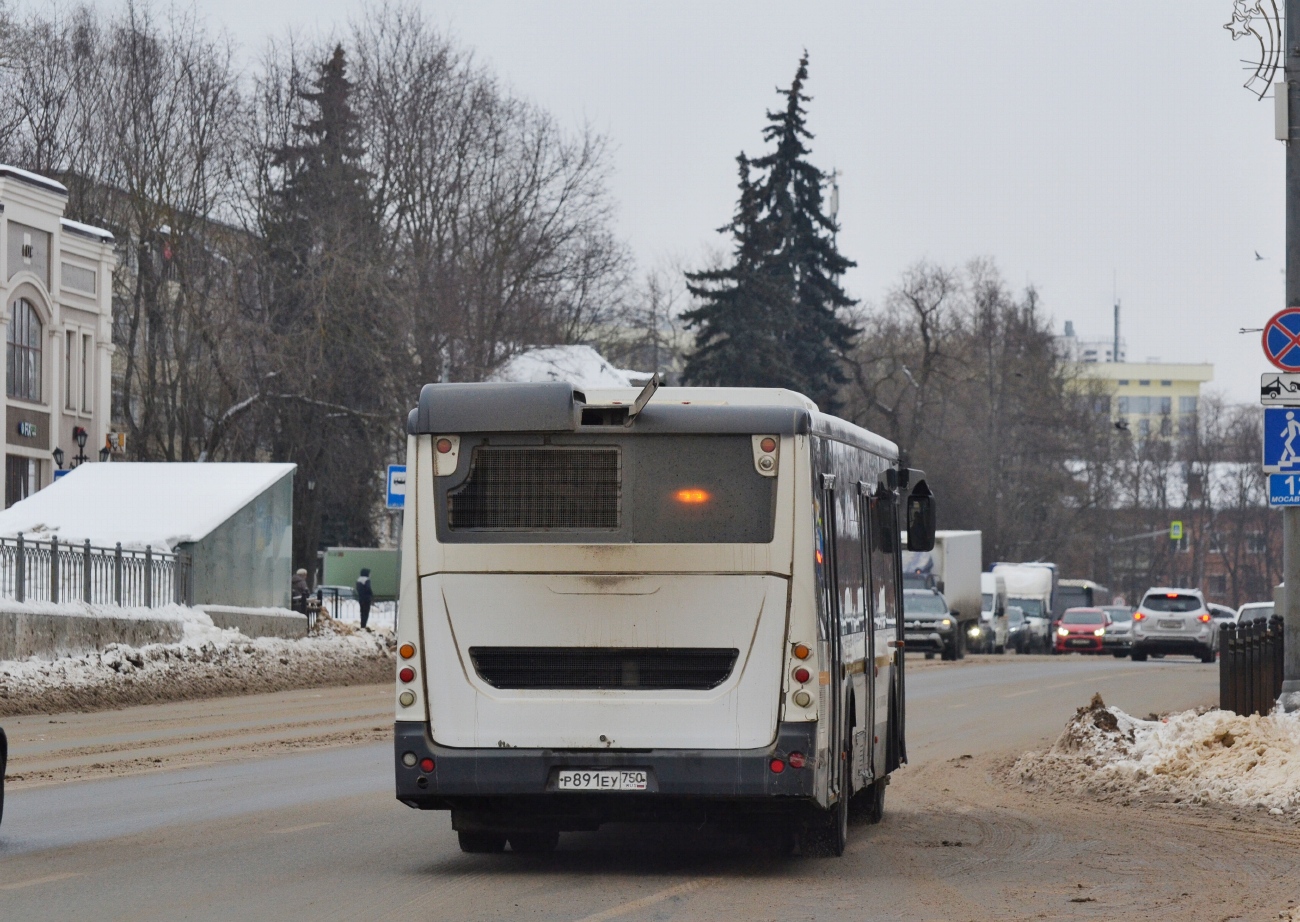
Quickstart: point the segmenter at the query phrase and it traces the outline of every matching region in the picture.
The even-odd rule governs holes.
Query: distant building
[[[1077,389],[1087,392],[1099,413],[1107,413],[1118,424],[1122,424],[1136,437],[1170,437],[1195,431],[1201,386],[1213,379],[1213,364],[1166,363],[1155,361],[1140,363],[1125,361],[1125,342],[1112,340],[1084,340],[1077,336],[1072,322],[1066,321],[1063,335],[1056,338],[1058,354],[1075,368]],[[1114,361],[1111,356],[1117,351],[1121,361]]]
[[[1117,423],[1123,423],[1135,437],[1168,437],[1195,432],[1201,386],[1213,379],[1213,364],[1197,364],[1105,362],[1101,363],[1081,363],[1078,367],[1082,381],[1097,381],[1100,393],[1093,398],[1100,401],[1099,410],[1106,410]]]
[[[96,461],[109,433],[112,344],[112,272],[116,260],[112,233],[64,218],[68,189],[56,181],[12,167],[0,165],[0,291],[7,348],[0,357],[0,374],[6,382],[3,452],[6,509],[50,483],[57,468],[53,452],[59,448],[68,467],[80,453],[74,433],[85,429],[85,456]]]

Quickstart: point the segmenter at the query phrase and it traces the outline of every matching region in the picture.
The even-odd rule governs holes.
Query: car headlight
[[[950,628],[952,625],[952,620],[948,618],[944,618],[940,623],[940,628]]]
[[[1094,631],[1094,636],[1100,637],[1104,636],[1106,632],[1104,628],[1099,628]]]
[[[968,630],[968,637],[977,638],[982,634],[982,628],[978,625],[972,625]]]
[[[1065,627],[1060,627],[1057,631],[1058,636],[1064,637],[1068,636],[1070,632]]]

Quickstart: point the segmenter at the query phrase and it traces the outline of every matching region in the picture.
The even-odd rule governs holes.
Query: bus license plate
[[[628,791],[647,790],[647,772],[643,770],[561,770],[558,774],[557,786],[559,790],[603,791]]]

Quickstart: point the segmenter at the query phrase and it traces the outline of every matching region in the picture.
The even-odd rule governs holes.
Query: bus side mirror
[[[907,498],[906,509],[908,551],[916,552],[932,551],[935,545],[936,517],[934,497],[924,480],[919,480]]]

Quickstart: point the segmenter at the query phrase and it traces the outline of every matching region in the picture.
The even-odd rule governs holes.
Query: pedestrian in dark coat
[[[291,606],[294,611],[306,614],[307,608],[307,599],[310,594],[310,589],[307,578],[308,574],[307,569],[298,569],[293,576],[291,582]]]
[[[370,580],[370,572],[369,568],[362,568],[355,584],[355,595],[360,607],[360,622],[362,629],[366,628],[370,609],[373,599],[373,590]]]

